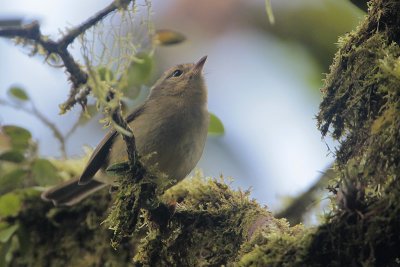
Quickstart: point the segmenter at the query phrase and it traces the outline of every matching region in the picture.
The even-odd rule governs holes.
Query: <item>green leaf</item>
[[[109,69],[105,67],[99,67],[97,71],[99,75],[100,80],[103,81],[113,81],[114,77],[114,76],[113,72]]]
[[[54,185],[62,181],[61,177],[58,174],[57,170],[51,162],[45,159],[36,159],[33,164],[32,169],[32,176],[34,180],[38,185],[43,186]]]
[[[29,100],[29,97],[25,91],[25,90],[19,87],[11,87],[8,92],[11,96],[19,100],[25,101]]]
[[[21,201],[20,196],[13,192],[0,196],[0,217],[3,217],[16,216],[19,212],[21,208]]]
[[[0,175],[0,195],[3,194],[7,193],[15,189],[20,188],[22,183],[27,176],[28,172],[19,168],[7,173],[3,174]]]
[[[110,166],[106,169],[106,173],[111,176],[119,176],[125,174],[129,171],[129,163],[127,162],[120,162],[122,163],[117,163]]]
[[[11,243],[12,240],[10,240],[5,243],[6,244],[1,244],[0,247],[0,267],[7,266],[7,259],[6,259],[9,254],[11,250],[10,250],[12,246]]]
[[[20,225],[16,224],[3,228],[3,226],[0,230],[0,242],[2,243],[6,243],[12,236],[15,233],[19,226]]]
[[[121,77],[118,83],[118,86],[120,90],[124,91],[124,94],[128,96],[129,98],[134,99],[139,95],[141,86],[149,82],[153,68],[153,57],[145,53],[137,54],[137,59],[131,63],[127,70]]]
[[[21,163],[25,158],[22,152],[18,150],[12,150],[10,151],[5,152],[1,154],[0,155],[0,161],[5,161],[17,163]]]
[[[178,32],[171,30],[163,29],[165,30],[157,30],[154,37],[154,41],[159,45],[171,45],[178,44],[184,41],[186,38],[184,35]]]
[[[3,133],[1,131],[1,127],[0,129],[0,153],[1,153],[10,149],[11,149],[11,142],[10,138]]]
[[[223,135],[225,131],[224,128],[222,121],[215,115],[211,113],[209,113],[210,117],[208,131],[209,134],[214,135]]]
[[[29,146],[29,142],[31,138],[31,133],[27,130],[21,127],[12,125],[7,125],[3,127],[2,126],[2,131],[8,136],[10,137],[11,141],[12,148],[18,150],[24,150]]]

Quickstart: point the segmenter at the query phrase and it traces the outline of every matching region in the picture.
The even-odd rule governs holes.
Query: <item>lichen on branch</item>
[[[60,105],[61,113],[64,113],[73,107],[77,102],[84,106],[87,102],[86,98],[88,94],[85,92],[78,97],[81,87],[85,85],[89,76],[81,67],[78,63],[72,56],[68,50],[69,45],[71,45],[78,36],[85,33],[89,28],[94,26],[105,17],[116,10],[126,8],[134,0],[115,0],[109,5],[84,22],[80,25],[67,31],[60,39],[56,41],[41,33],[39,22],[35,21],[27,25],[6,27],[0,29],[0,37],[13,38],[19,38],[19,40],[25,44],[30,44],[34,46],[34,52],[43,51],[48,57],[54,54],[60,58],[65,68],[69,75],[69,80],[71,81],[72,85],[69,98],[65,103]]]

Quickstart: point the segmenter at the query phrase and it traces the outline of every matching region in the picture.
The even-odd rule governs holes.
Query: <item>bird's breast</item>
[[[139,116],[133,120],[130,124],[135,136],[137,150],[146,167],[154,167],[161,172],[167,175],[172,179],[181,180],[195,167],[201,156],[203,151],[206,139],[208,127],[208,113],[206,109],[202,107],[182,107],[178,109],[176,107],[172,109],[147,109]],[[109,160],[109,164],[128,160],[125,145],[120,135],[116,140],[110,152]],[[180,112],[172,112],[177,109]]]

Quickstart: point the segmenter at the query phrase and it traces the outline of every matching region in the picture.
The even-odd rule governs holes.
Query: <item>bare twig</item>
[[[33,103],[32,104],[32,111],[35,116],[44,124],[51,129],[55,137],[59,142],[60,144],[60,148],[62,156],[65,160],[67,158],[66,147],[65,143],[65,139],[61,132],[59,130],[56,125],[51,122],[37,109]]]
[[[335,177],[336,174],[334,169],[333,169],[331,164],[321,175],[315,183],[307,190],[298,196],[293,199],[290,205],[283,210],[279,212],[274,216],[277,218],[285,218],[292,224],[290,225],[295,225],[302,222],[304,214],[311,209],[311,206],[314,206],[317,199],[317,192],[323,188],[326,187],[328,182]]]
[[[78,119],[74,124],[68,131],[65,135],[65,140],[68,140],[75,131],[76,131],[80,124],[80,120]],[[81,115],[79,116],[82,116],[82,112]]]
[[[137,155],[135,138],[132,130],[129,126],[125,119],[124,120],[122,116],[120,107],[113,112],[112,117],[112,118],[118,126],[123,128],[127,133],[128,134],[122,134],[123,139],[126,143],[129,162],[131,168],[134,168],[137,164]]]
[[[66,69],[70,75],[69,79],[70,79],[73,84],[73,88],[71,91],[77,90],[79,86],[86,83],[87,79],[87,75],[80,67],[70,54],[67,49],[67,47],[62,47],[59,42],[56,42],[45,36],[41,34],[39,23],[35,21],[27,25],[24,25],[20,27],[7,27],[3,29],[0,29],[0,37],[13,38],[17,37],[28,40],[33,41],[35,45],[40,45],[49,54],[54,53],[60,56],[63,62]]]
[[[124,8],[129,5],[132,0],[124,0],[120,1],[115,1],[111,3],[111,4],[88,19],[80,25],[73,29],[69,30],[68,34],[62,37],[58,42],[59,43],[61,47],[65,47],[65,48],[75,40],[78,36],[86,31],[86,30],[95,25],[105,17],[112,12],[119,8]]]
[[[126,8],[133,0],[115,0],[109,5],[84,22],[80,25],[70,30],[61,38],[57,42],[51,39],[41,33],[39,23],[35,21],[27,25],[0,28],[0,37],[13,38],[21,38],[25,40],[32,41],[34,45],[40,45],[49,54],[57,54],[63,62],[64,66],[69,74],[69,79],[72,83],[72,87],[70,91],[70,95],[66,102],[60,106],[62,114],[71,108],[77,103],[79,103],[84,106],[86,103],[86,98],[90,90],[90,87],[77,97],[81,86],[86,84],[89,75],[83,70],[71,55],[68,50],[68,46],[80,35],[84,33],[86,30],[95,25],[105,17],[119,8]]]
[[[33,115],[37,118],[53,132],[53,134],[60,144],[61,155],[64,159],[67,157],[65,141],[66,139],[62,134],[55,124],[54,124],[39,111],[33,103],[32,101],[31,104],[31,108],[29,108],[25,106],[15,104],[10,102],[3,99],[0,99],[0,104],[19,110],[21,110],[27,113],[28,114]]]

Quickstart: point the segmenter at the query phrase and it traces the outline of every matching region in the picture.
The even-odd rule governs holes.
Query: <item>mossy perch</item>
[[[112,202],[107,191],[100,192],[91,198],[74,207],[56,208],[49,204],[38,200],[37,196],[27,198],[23,209],[18,216],[9,220],[17,221],[23,227],[24,239],[28,242],[14,253],[11,266],[175,266],[217,266],[234,261],[243,243],[248,240],[261,228],[266,232],[282,232],[287,229],[288,225],[285,220],[274,219],[270,213],[255,202],[249,199],[248,193],[239,191],[233,191],[224,182],[196,177],[187,179],[170,189],[161,198],[166,203],[174,203],[175,209],[174,214],[166,227],[161,228],[154,221],[149,212],[143,211],[140,216],[138,227],[132,235],[121,240],[118,250],[114,250],[110,244],[112,232],[100,224],[107,214],[109,206]],[[23,247],[28,249],[23,253]]]
[[[116,252],[110,246],[111,231],[99,224],[107,215],[110,202],[108,192],[102,192],[78,206],[71,208],[55,208],[33,196],[27,198],[24,207],[17,216],[1,219],[11,223],[17,223],[26,242],[14,245],[11,266],[199,266],[397,266],[400,261],[400,94],[399,86],[400,82],[400,1],[376,0],[371,2],[368,15],[356,30],[340,39],[340,46],[323,89],[324,98],[317,118],[319,127],[323,135],[330,134],[341,141],[337,154],[336,167],[338,188],[331,188],[334,192],[332,199],[333,209],[323,224],[316,228],[307,229],[300,225],[290,227],[284,219],[275,219],[267,210],[248,198],[247,193],[231,190],[225,183],[199,178],[187,179],[167,191],[160,200],[168,206],[175,208],[166,226],[160,227],[146,210],[142,210],[139,217],[138,226],[132,236],[126,237]]]

